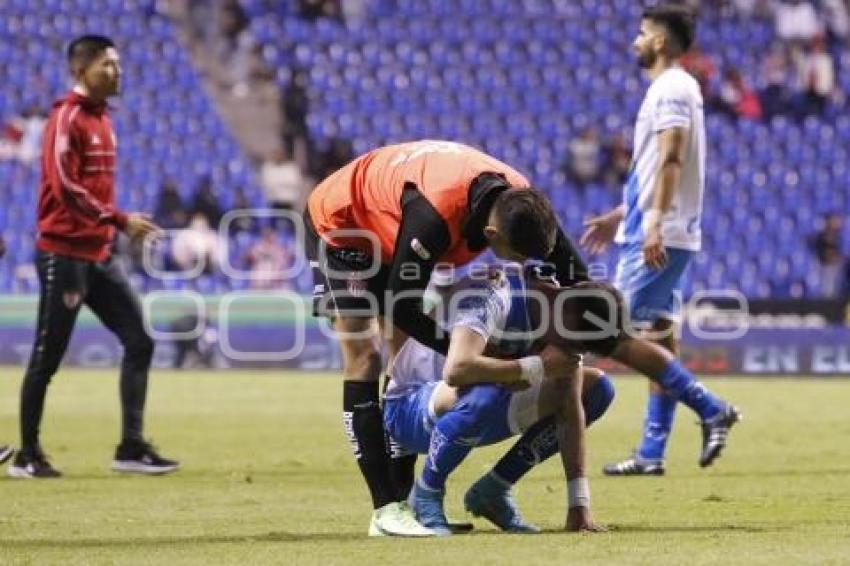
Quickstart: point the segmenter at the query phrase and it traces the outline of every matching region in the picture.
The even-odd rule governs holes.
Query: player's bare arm
[[[643,247],[644,261],[650,268],[661,269],[666,263],[666,254],[662,234],[662,220],[665,213],[669,210],[680,181],[688,143],[688,128],[675,127],[663,131],[658,134],[659,154],[659,165],[656,183],[653,193],[653,199],[652,208],[644,214],[644,220],[645,238]]]
[[[590,493],[586,467],[585,422],[585,412],[582,404],[583,374],[580,364],[576,363],[566,371],[550,377],[554,382],[557,398],[563,400],[556,412],[556,429],[561,456],[567,480],[568,502],[568,510],[564,529],[574,532],[585,531],[595,532],[605,529],[593,523],[590,508]],[[572,355],[568,351],[564,355]]]

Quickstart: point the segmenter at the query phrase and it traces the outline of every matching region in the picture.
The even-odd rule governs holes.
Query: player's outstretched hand
[[[592,533],[607,532],[607,527],[594,523],[591,517],[589,509],[582,507],[574,507],[569,509],[566,522],[565,529],[570,532],[588,532]]]
[[[607,213],[602,215],[588,219],[584,224],[586,229],[580,240],[580,245],[586,248],[591,255],[595,255],[604,252],[610,243],[614,240],[620,220],[620,216],[613,213]]]
[[[652,269],[661,270],[666,264],[667,260],[667,256],[660,230],[661,229],[657,228],[648,230],[646,234],[642,251],[645,264]]]
[[[163,234],[163,230],[153,222],[149,215],[140,213],[129,213],[127,223],[124,231],[131,239],[135,240],[139,239],[143,240],[148,237],[155,239],[161,238]]]

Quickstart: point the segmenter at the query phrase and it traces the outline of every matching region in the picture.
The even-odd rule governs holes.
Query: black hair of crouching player
[[[541,319],[546,326],[538,346],[552,345],[562,349],[582,353],[586,352],[603,357],[608,357],[613,353],[626,335],[624,330],[626,313],[622,294],[610,283],[595,281],[581,282],[569,287],[559,287],[548,281],[538,281],[530,282],[530,289],[540,293],[545,297],[545,304],[548,309],[559,307],[556,311],[550,309],[551,317],[541,316],[539,310],[542,306],[541,301],[529,300],[529,306],[532,324],[532,328],[539,328]]]

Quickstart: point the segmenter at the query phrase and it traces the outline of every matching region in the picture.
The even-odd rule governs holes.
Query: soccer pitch
[[[688,409],[680,407],[665,478],[602,478],[599,471],[603,463],[626,455],[637,439],[647,385],[643,379],[617,377],[618,396],[606,417],[589,431],[589,456],[595,518],[613,529],[607,534],[577,535],[560,532],[565,512],[565,483],[557,458],[539,467],[519,484],[518,501],[526,517],[547,531],[537,536],[504,535],[477,519],[475,533],[438,540],[370,539],[366,537],[370,508],[366,489],[353,462],[340,422],[341,392],[339,376],[285,372],[153,372],[149,394],[147,432],[165,455],[180,459],[184,468],[175,475],[157,478],[116,476],[108,468],[119,430],[116,370],[62,370],[55,378],[48,397],[42,440],[55,465],[67,475],[61,480],[24,481],[0,480],[0,564],[321,564],[326,565],[445,564],[847,564],[850,559],[850,428],[850,383],[844,381],[730,379],[709,381],[712,387],[742,407],[745,420],[733,430],[728,450],[711,470],[698,469],[699,429]],[[453,516],[462,516],[461,499],[467,485],[507,448],[507,444],[474,452],[450,481],[447,508]],[[4,368],[0,370],[0,442],[17,441],[17,398],[21,369]]]

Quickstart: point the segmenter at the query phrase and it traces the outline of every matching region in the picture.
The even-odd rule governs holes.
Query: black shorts
[[[325,317],[347,316],[369,318],[384,314],[384,303],[389,273],[389,266],[379,263],[375,272],[374,262],[371,255],[360,250],[349,248],[338,248],[327,245],[322,246],[322,241],[313,224],[308,211],[304,212],[305,235],[305,251],[310,264],[314,282],[313,299],[313,315]],[[320,254],[323,246],[326,253]]]

